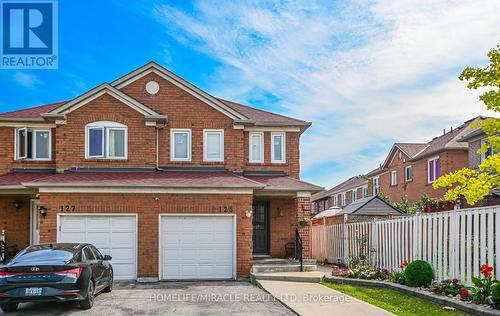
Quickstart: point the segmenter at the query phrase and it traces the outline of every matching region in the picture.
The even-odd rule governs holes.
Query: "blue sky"
[[[500,12],[500,2],[496,1],[360,1],[164,1],[90,1],[80,2],[64,0],[59,2],[59,70],[0,70],[0,112],[73,98],[100,83],[112,80],[151,60],[156,61],[191,82],[217,96],[312,121],[313,125],[302,137],[302,178],[329,188],[353,175],[365,173],[378,166],[394,141],[423,142],[472,117],[482,114],[491,115],[477,99],[479,93],[470,91],[456,77],[466,65],[485,65],[487,51],[500,43],[500,16],[491,12]]]

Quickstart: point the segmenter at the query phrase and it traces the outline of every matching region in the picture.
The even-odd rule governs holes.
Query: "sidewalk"
[[[359,315],[382,316],[395,315],[387,311],[334,290],[317,283],[307,283],[283,281],[261,280],[257,282],[267,291],[283,303],[300,315],[341,315],[357,316]]]

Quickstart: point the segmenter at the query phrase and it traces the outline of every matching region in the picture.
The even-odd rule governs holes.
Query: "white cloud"
[[[27,88],[31,88],[38,85],[42,84],[42,82],[36,75],[19,72],[15,72],[13,76],[14,81],[21,85],[22,86]]]
[[[256,98],[255,94],[267,91],[278,97],[283,108],[288,114],[313,121],[313,128],[303,137],[302,160],[307,180],[316,181],[325,186],[331,186],[347,177],[369,171],[377,166],[385,152],[365,153],[366,149],[374,146],[388,150],[393,141],[426,141],[443,130],[479,114],[488,114],[477,98],[478,94],[467,90],[464,83],[457,80],[458,72],[467,65],[485,63],[486,52],[498,44],[500,19],[500,2],[496,1],[353,1],[348,4],[283,1],[272,4],[261,1],[249,1],[230,3],[224,1],[196,2],[191,12],[184,12],[169,6],[156,6],[155,15],[178,40],[203,52],[222,62],[224,66],[214,74],[210,90],[220,96],[241,101]],[[329,162],[336,165],[333,176],[325,178],[321,172],[315,173],[315,166]]]

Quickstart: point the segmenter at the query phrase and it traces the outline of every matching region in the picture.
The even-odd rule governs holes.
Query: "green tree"
[[[443,197],[450,201],[457,201],[462,195],[469,205],[473,205],[484,198],[493,189],[498,189],[500,186],[500,153],[496,153],[486,158],[479,166],[478,170],[473,170],[466,168],[444,175],[434,182],[434,188],[442,187],[449,188]],[[487,89],[487,91],[480,96],[480,100],[485,104],[488,109],[500,113],[500,45],[488,53],[490,64],[483,68],[476,68],[468,67],[462,71],[458,79],[468,81],[468,89]],[[490,118],[476,124],[481,127],[488,138],[486,142],[478,152],[478,154],[486,152],[489,148],[500,149],[500,118]]]

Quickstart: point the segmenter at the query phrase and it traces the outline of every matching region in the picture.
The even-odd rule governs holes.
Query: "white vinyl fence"
[[[496,278],[500,281],[500,207],[496,206],[408,216],[403,216],[387,220],[380,220],[354,223],[312,226],[312,256],[319,261],[326,261],[333,263],[349,264],[349,261],[362,256],[366,256],[372,265],[393,271],[400,270],[399,266],[405,258],[409,261],[420,259],[427,261],[434,267],[437,280],[456,278],[467,285],[471,285],[471,277],[480,275],[479,266],[484,263],[494,267]]]

